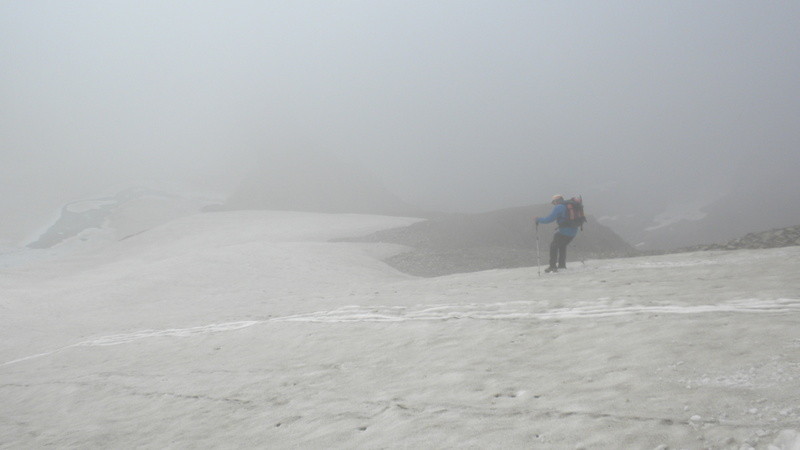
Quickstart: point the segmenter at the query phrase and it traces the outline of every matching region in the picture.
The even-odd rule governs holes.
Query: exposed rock
[[[694,246],[680,250],[682,251],[725,250],[750,249],[761,249],[782,247],[800,245],[800,225],[790,227],[758,232],[750,233],[740,238],[731,240],[725,243]]]
[[[547,215],[551,208],[550,204],[506,209],[480,214],[461,214],[443,215],[406,227],[382,231],[351,241],[385,242],[399,244],[411,247],[408,252],[389,258],[387,263],[404,272],[419,276],[434,276],[494,269],[534,266],[547,263],[550,242],[555,229],[554,225],[542,225],[538,227],[539,257],[537,262],[537,230],[532,219]],[[573,262],[596,258],[608,258],[634,255],[638,252],[608,228],[600,224],[590,216],[589,221],[570,246],[567,253],[569,261]]]

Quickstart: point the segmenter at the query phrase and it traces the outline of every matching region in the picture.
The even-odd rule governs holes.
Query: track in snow
[[[323,311],[252,321],[240,321],[177,329],[153,330],[143,330],[132,333],[102,336],[47,352],[28,356],[3,363],[0,367],[54,354],[70,348],[121,345],[144,339],[164,337],[187,337],[242,329],[255,325],[277,322],[300,322],[325,323],[436,321],[461,320],[558,320],[607,317],[641,314],[763,313],[787,313],[800,312],[800,299],[756,300],[738,300],[718,304],[700,305],[623,305],[605,298],[592,302],[582,302],[578,306],[537,311],[541,304],[537,302],[505,302],[485,304],[461,304],[421,305],[412,307],[392,306],[347,306],[328,311]]]
[[[329,311],[316,312],[271,319],[272,322],[316,322],[323,323],[356,322],[438,321],[463,319],[482,320],[541,320],[607,317],[636,314],[690,314],[713,313],[777,313],[800,312],[800,299],[781,299],[769,301],[751,300],[739,300],[720,304],[683,306],[672,305],[654,306],[630,305],[617,305],[608,303],[607,298],[595,302],[587,302],[579,306],[539,311],[534,309],[541,304],[534,302],[515,302],[484,304],[463,304],[419,306],[413,308],[385,306],[370,307],[348,306]]]

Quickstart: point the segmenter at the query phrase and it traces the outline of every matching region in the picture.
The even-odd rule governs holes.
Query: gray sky
[[[600,201],[632,200],[641,192],[652,198],[683,196],[724,185],[752,160],[783,167],[797,163],[800,122],[800,2],[597,1],[593,2],[511,1],[95,1],[0,1],[0,171],[2,186],[1,208],[20,214],[121,181],[152,178],[224,184],[237,177],[256,153],[322,152],[370,172],[404,200],[427,208],[457,211],[481,211],[546,201],[552,193],[589,193]]]

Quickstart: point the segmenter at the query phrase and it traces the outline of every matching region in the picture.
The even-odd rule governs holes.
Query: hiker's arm
[[[564,205],[557,205],[547,217],[543,218],[539,218],[535,221],[538,223],[550,223],[556,220],[559,215],[559,210],[565,208]]]

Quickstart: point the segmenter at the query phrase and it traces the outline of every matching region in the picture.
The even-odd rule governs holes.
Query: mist
[[[654,214],[672,204],[717,199],[743,183],[796,194],[800,127],[800,6],[792,3],[602,2],[567,4],[540,2],[225,2],[151,1],[67,2],[26,1],[0,3],[0,174],[6,235],[35,227],[66,202],[121,184],[147,179],[174,181],[231,193],[255,167],[294,153],[330,159],[380,180],[383,187],[406,202],[428,210],[474,212],[544,202],[554,193],[577,194],[590,198],[597,214],[637,213],[638,208],[650,208]],[[786,184],[774,179],[776,171],[785,174]]]

